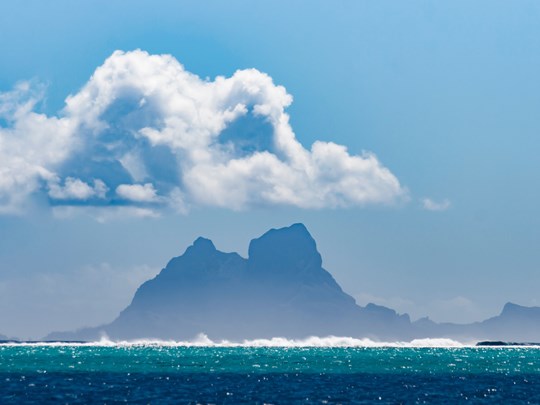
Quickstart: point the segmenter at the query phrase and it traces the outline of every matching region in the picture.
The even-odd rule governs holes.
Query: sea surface
[[[407,344],[376,344],[365,340],[359,341],[336,338],[299,342],[282,340],[255,341],[238,344],[224,342],[218,343],[203,340],[195,343],[153,342],[70,344],[62,343],[0,344],[0,403],[116,403],[126,401],[132,403],[262,403],[484,403],[540,403],[540,349],[533,347],[481,347],[465,346],[449,341],[417,341]]]

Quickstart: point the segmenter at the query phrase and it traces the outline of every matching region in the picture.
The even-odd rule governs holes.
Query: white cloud
[[[93,198],[104,199],[108,190],[108,189],[104,182],[100,180],[94,180],[92,186],[87,183],[75,178],[67,177],[64,182],[64,186],[60,185],[57,179],[49,182],[49,196],[54,199],[61,200],[87,200]]]
[[[100,223],[105,223],[117,220],[122,220],[132,218],[160,218],[160,213],[152,208],[133,206],[114,206],[110,207],[104,206],[59,205],[52,208],[53,217],[60,219],[69,219],[81,215],[90,217]]]
[[[254,69],[238,70],[231,78],[217,77],[214,81],[204,80],[189,72],[171,55],[154,55],[139,50],[131,52],[115,51],[96,71],[80,91],[66,99],[66,106],[58,118],[32,112],[42,93],[33,91],[28,83],[0,96],[0,114],[9,118],[8,128],[0,128],[0,211],[8,211],[48,183],[50,197],[58,204],[69,204],[72,199],[85,200],[91,205],[96,198],[106,199],[99,204],[106,205],[119,197],[132,206],[154,203],[184,212],[191,206],[217,206],[235,209],[244,209],[259,205],[287,205],[305,208],[346,207],[370,204],[391,204],[406,197],[407,193],[398,180],[372,153],[350,154],[345,146],[318,141],[307,150],[296,138],[285,110],[293,101],[283,86],[274,85],[271,77]],[[116,196],[106,197],[106,189],[116,189]],[[249,122],[258,124],[256,132],[249,131]]]
[[[425,198],[421,200],[422,204],[422,207],[427,210],[432,211],[445,211],[450,208],[451,204],[451,202],[447,199],[445,199],[439,202],[437,202],[429,198]]]
[[[116,194],[121,198],[136,202],[154,202],[158,199],[156,191],[154,187],[151,183],[147,183],[143,185],[137,184],[123,184],[119,185],[116,189]]]
[[[59,165],[69,156],[72,146],[71,138],[74,131],[74,126],[71,120],[64,118],[51,117],[33,112],[36,105],[43,96],[44,87],[28,82],[21,82],[16,85],[13,91],[0,94],[0,118],[7,122],[7,127],[0,126],[0,213],[12,213],[21,212],[24,208],[28,195],[38,189],[43,181],[54,178],[54,173]]]

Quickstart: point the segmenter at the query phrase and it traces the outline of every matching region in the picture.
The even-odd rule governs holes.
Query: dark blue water
[[[0,403],[32,402],[37,403],[111,403],[123,401],[147,403],[442,403],[469,402],[540,403],[540,348],[489,348],[339,347],[335,348],[283,347],[191,347],[171,345],[68,345],[62,346],[0,345]]]

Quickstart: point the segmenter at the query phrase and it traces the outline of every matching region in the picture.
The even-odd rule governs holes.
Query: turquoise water
[[[479,402],[488,401],[540,403],[540,349],[515,347],[495,348],[339,347],[207,347],[150,344],[132,345],[0,345],[0,403],[93,402],[113,402],[120,401],[162,403],[312,403],[410,403]]]

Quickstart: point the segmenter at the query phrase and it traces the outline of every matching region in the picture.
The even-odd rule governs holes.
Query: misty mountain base
[[[412,323],[407,314],[401,315],[391,309],[373,304],[362,307],[338,285],[330,273],[322,267],[322,261],[315,242],[303,224],[294,224],[289,227],[271,230],[250,242],[247,260],[236,253],[225,253],[217,250],[211,240],[199,238],[180,256],[172,259],[158,275],[140,286],[129,306],[110,324],[71,332],[53,332],[44,340],[95,341],[105,337],[114,340],[154,339],[163,340],[191,340],[203,333],[213,340],[241,341],[250,339],[280,337],[299,339],[311,336],[348,336],[383,341],[409,341],[416,338],[443,337],[468,342],[481,340],[522,341],[540,341],[540,308],[530,308],[507,303],[500,315],[484,321],[465,325],[433,322],[426,317]]]

